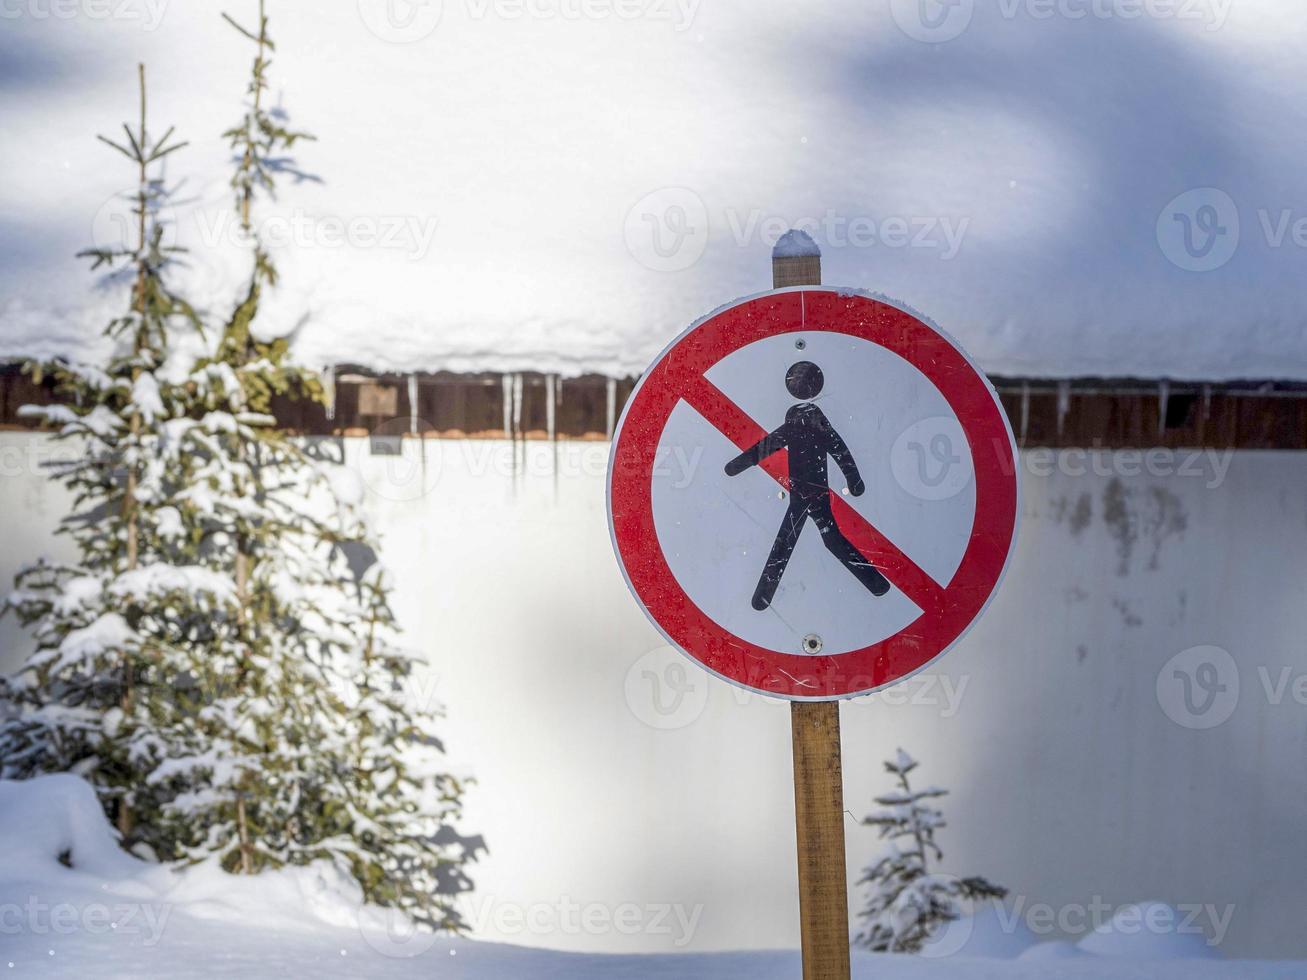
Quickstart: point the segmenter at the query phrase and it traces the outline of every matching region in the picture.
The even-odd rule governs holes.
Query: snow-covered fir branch
[[[941,926],[967,913],[971,902],[986,898],[1002,898],[1007,890],[980,877],[961,878],[931,870],[931,861],[940,862],[944,856],[934,836],[947,825],[941,810],[930,802],[947,795],[947,790],[932,786],[914,791],[910,776],[919,763],[900,748],[893,759],[884,762],[885,771],[894,777],[895,789],[875,798],[877,808],[861,822],[878,829],[878,839],[889,842],[882,856],[865,870],[859,884],[869,886],[869,900],[860,915],[866,922],[855,941],[875,951],[917,952]]]

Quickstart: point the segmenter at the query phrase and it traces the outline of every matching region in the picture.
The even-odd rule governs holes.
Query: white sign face
[[[848,334],[809,331],[763,338],[725,356],[704,376],[768,432],[779,429],[796,403],[817,405],[847,446],[866,489],[857,498],[849,492],[847,477],[831,455],[824,462],[829,486],[943,588],[963,559],[975,517],[975,490],[969,446],[945,398],[919,370],[884,347]],[[901,632],[924,611],[897,587],[878,597],[868,590],[823,543],[824,537],[812,519],[805,520],[770,604],[761,612],[750,602],[794,497],[758,466],[728,477],[723,466],[740,452],[717,428],[683,400],[673,410],[659,442],[652,489],[654,523],[669,567],[686,594],[704,613],[728,632],[760,647],[799,654],[838,654],[866,647]],[[818,365],[824,381],[821,392],[806,402],[796,399],[786,387],[787,371],[799,361]]]

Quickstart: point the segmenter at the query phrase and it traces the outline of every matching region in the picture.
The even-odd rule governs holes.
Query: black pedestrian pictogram
[[[803,360],[789,367],[785,380],[788,392],[802,401],[788,409],[782,425],[726,464],[725,471],[728,476],[738,475],[781,449],[788,448],[790,502],[751,602],[759,612],[769,608],[806,520],[810,518],[817,527],[826,548],[875,596],[885,596],[891,585],[841,532],[832,514],[826,456],[832,457],[844,475],[851,495],[860,497],[865,488],[851,452],[819,407],[810,401],[823,390],[824,377],[817,364]]]

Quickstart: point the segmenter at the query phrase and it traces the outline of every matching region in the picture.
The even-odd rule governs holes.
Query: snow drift
[[[178,872],[121,853],[90,786],[78,777],[57,774],[22,782],[0,782],[0,961],[21,976],[112,977],[162,975],[176,977],[313,975],[320,977],[532,977],[754,980],[793,977],[799,969],[797,953],[777,952],[626,956],[578,955],[480,943],[410,929],[383,910],[362,906],[355,886],[323,865],[264,873],[252,879],[233,876],[205,864]],[[1030,954],[1044,948],[1058,954],[1058,975],[1069,980],[1211,980],[1236,975],[1254,980],[1280,980],[1300,975],[1300,965],[1285,963],[1207,963],[1192,960],[1168,962],[1159,948],[1148,963],[1127,958],[1115,947],[1102,959],[1082,950],[1071,960],[1056,943],[1033,947],[1018,961],[1006,959],[1029,945],[1025,933],[1001,938],[992,915],[974,930],[978,947],[919,957],[854,955],[854,976],[936,979],[1044,978],[1048,969]]]

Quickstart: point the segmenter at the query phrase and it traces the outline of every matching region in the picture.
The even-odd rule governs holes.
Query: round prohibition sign
[[[649,618],[667,639],[712,673],[745,688],[789,700],[829,700],[866,694],[915,674],[952,647],[986,608],[1006,569],[1014,541],[1019,503],[1014,438],[997,393],[966,355],[945,333],[887,299],[848,290],[798,286],[746,298],[706,316],[675,339],[646,371],[628,401],[614,438],[608,473],[608,509],[612,542],[628,585]],[[904,361],[957,422],[969,452],[974,484],[974,512],[957,536],[960,555],[942,582],[925,570],[844,497],[822,479],[816,522],[833,555],[829,537],[857,550],[847,565],[893,587],[916,608],[909,622],[877,641],[839,652],[786,651],[743,637],[711,616],[687,591],[670,565],[655,515],[655,467],[661,441],[678,406],[684,403],[740,454],[726,469],[747,458],[771,479],[775,496],[796,500],[813,491],[790,483],[800,450],[767,442],[774,437],[707,376],[720,362],[753,344],[789,334],[798,335],[790,345],[802,352],[808,339],[830,334],[863,341]],[[752,608],[765,611],[771,597],[761,582]],[[725,460],[704,458],[702,467],[720,466]],[[796,397],[812,397],[800,387],[789,388]],[[864,387],[874,389],[877,378],[867,378]],[[866,585],[878,597],[885,590]],[[849,455],[837,434],[834,442]]]

